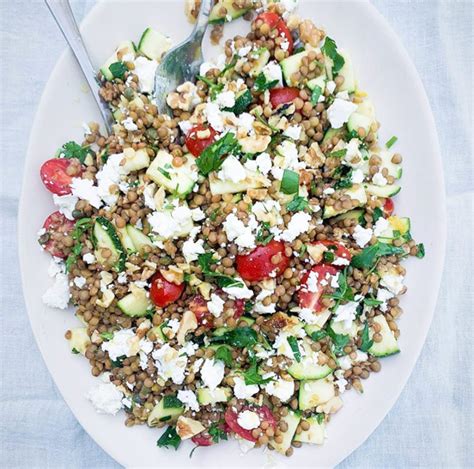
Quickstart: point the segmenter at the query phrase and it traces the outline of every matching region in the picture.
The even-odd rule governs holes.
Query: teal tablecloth
[[[389,21],[402,40],[417,67],[426,88],[435,116],[441,143],[446,180],[449,216],[447,259],[438,305],[431,330],[415,371],[397,403],[375,433],[340,466],[345,468],[474,467],[472,435],[473,371],[473,247],[473,89],[473,0],[374,0],[375,5]],[[0,466],[6,468],[110,468],[119,466],[91,440],[73,416],[56,389],[35,344],[24,307],[17,264],[16,217],[22,170],[30,128],[39,98],[49,75],[65,44],[41,0],[1,0],[0,5],[1,91],[1,178],[0,283],[2,288],[0,342],[1,390],[0,421]],[[82,18],[94,2],[89,0],[73,3],[78,18]]]

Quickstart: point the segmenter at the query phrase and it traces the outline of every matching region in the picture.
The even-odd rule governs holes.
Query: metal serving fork
[[[198,73],[203,60],[202,49],[202,40],[207,28],[209,15],[212,7],[213,0],[202,0],[195,27],[192,33],[185,41],[168,51],[157,68],[155,75],[155,82],[153,96],[161,113],[166,113],[172,116],[172,112],[166,102],[167,95],[183,82],[188,81],[193,81]]]

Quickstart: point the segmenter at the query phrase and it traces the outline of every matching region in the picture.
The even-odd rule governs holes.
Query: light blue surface
[[[368,441],[341,464],[341,468],[474,467],[472,438],[473,374],[472,357],[474,300],[473,217],[473,119],[472,114],[473,2],[454,0],[434,1],[373,0],[375,5],[393,26],[413,59],[425,85],[437,123],[442,150],[448,200],[448,241],[446,267],[433,324],[416,369],[396,405]],[[22,170],[30,128],[41,92],[55,63],[64,47],[63,40],[41,0],[4,0],[0,3],[1,91],[1,177],[0,284],[2,288],[0,339],[1,389],[0,422],[0,467],[38,468],[111,468],[119,466],[91,440],[75,419],[57,391],[38,351],[28,321],[22,297],[17,259],[16,232],[16,216]],[[94,2],[89,0],[73,3],[78,18],[82,18]]]

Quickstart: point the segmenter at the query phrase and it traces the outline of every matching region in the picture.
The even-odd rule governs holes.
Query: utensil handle
[[[99,94],[100,86],[96,78],[96,73],[93,67],[84,44],[70,5],[69,0],[45,0],[46,4],[73,52],[79,65],[82,70],[94,98],[99,108],[108,132],[110,133],[114,121],[111,113],[106,103],[103,102]]]
[[[199,12],[194,29],[192,35],[194,40],[198,40],[200,43],[206,31],[208,25],[209,17],[213,4],[213,0],[202,0]]]

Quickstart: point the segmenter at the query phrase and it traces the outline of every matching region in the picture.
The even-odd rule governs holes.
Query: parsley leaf
[[[322,52],[333,61],[333,65],[332,70],[334,74],[337,74],[341,69],[344,66],[345,62],[344,58],[339,54],[337,50],[337,46],[334,40],[329,37],[326,37],[325,41],[321,49]]]
[[[295,360],[299,363],[301,360],[301,353],[298,346],[297,339],[293,336],[289,336],[288,338],[287,336],[287,340],[293,353]]]
[[[377,300],[373,298],[364,298],[363,302],[364,302],[365,305],[370,307],[377,306],[381,305],[383,302],[379,300]]]
[[[381,218],[383,218],[383,214],[382,210],[378,207],[376,207],[373,211],[373,216],[372,214],[373,219],[373,223],[375,223]]]
[[[92,218],[82,218],[76,222],[74,229],[71,232],[71,236],[75,242],[68,257],[65,262],[66,271],[69,272],[72,265],[75,264],[82,251],[83,246],[81,242],[77,242],[80,238],[92,225]]]
[[[197,79],[204,82],[208,87],[209,89],[209,93],[211,100],[215,100],[218,94],[223,90],[224,86],[224,84],[220,83],[215,83],[211,80],[204,76],[198,75],[197,74]]]
[[[268,90],[278,85],[279,81],[280,80],[277,80],[267,81],[267,78],[263,72],[261,72],[257,77],[255,81],[254,87],[256,91],[263,91]]]
[[[227,367],[231,368],[233,363],[233,360],[231,351],[228,347],[224,346],[220,346],[216,351],[214,357],[215,359],[223,361]]]
[[[337,150],[332,152],[327,156],[331,157],[335,157],[340,158],[344,157],[347,153],[347,149],[343,148],[345,149]]]
[[[335,333],[333,329],[329,326],[327,328],[327,333],[331,340],[333,344],[334,348],[334,353],[337,355],[342,355],[344,354],[343,349],[349,342],[350,338],[349,335]]]
[[[172,408],[182,408],[183,404],[176,396],[172,395],[168,395],[163,397],[163,408],[167,409]]]
[[[424,258],[425,254],[425,248],[423,243],[419,243],[417,246],[417,252],[416,257],[419,258]]]
[[[310,334],[311,339],[317,342],[328,336],[326,330],[322,329],[321,330],[315,331]]]
[[[273,378],[263,378],[258,372],[256,359],[253,357],[251,360],[251,364],[249,368],[243,373],[244,379],[246,385],[262,385],[270,382]]]
[[[211,172],[220,169],[224,161],[226,155],[238,150],[240,146],[234,134],[228,133],[221,138],[209,146],[204,150],[196,161],[196,163],[201,173],[206,176]]]
[[[320,425],[324,422],[325,416],[325,414],[323,413],[319,413],[317,414],[316,415],[316,420],[319,425]]]
[[[177,450],[180,445],[181,441],[180,437],[177,433],[174,427],[169,426],[167,429],[157,441],[157,447],[163,447],[168,448],[171,446]]]
[[[347,269],[339,273],[338,280],[338,287],[333,294],[328,296],[337,301],[336,305],[334,309],[337,309],[338,303],[342,301],[351,301],[355,298],[352,290],[350,286],[348,285],[347,280]]]
[[[233,69],[237,63],[239,57],[236,53],[236,55],[234,55],[230,63],[226,65],[220,73],[219,76],[223,76],[229,70]]]
[[[357,268],[366,269],[370,269],[375,266],[379,258],[383,256],[394,255],[402,255],[406,253],[403,248],[390,245],[385,243],[378,242],[375,244],[370,246],[363,249],[362,252],[354,256],[351,261],[351,265]]]
[[[366,352],[368,351],[373,344],[373,339],[372,341],[369,337],[369,329],[368,322],[366,321],[363,329],[361,338],[362,338],[361,346],[359,347],[361,351]]]
[[[309,205],[309,203],[307,199],[301,196],[297,195],[287,204],[287,210],[292,212],[296,212],[305,210]]]
[[[312,105],[316,105],[317,104],[322,93],[322,91],[321,87],[317,86],[316,85],[312,91],[310,101]]]
[[[211,270],[210,265],[217,263],[213,258],[213,253],[207,253],[198,255],[198,263],[204,275],[206,275],[215,278],[216,282],[221,288],[233,286],[234,287],[244,287],[243,283],[229,276]]]
[[[232,346],[240,348],[249,348],[258,343],[258,337],[256,331],[249,327],[237,327],[237,328],[227,331],[223,335],[211,338],[210,341],[214,343],[223,343]]]
[[[60,155],[67,159],[76,158],[82,163],[84,163],[86,157],[90,151],[89,146],[83,147],[75,142],[73,141],[69,141],[62,146],[60,150]]]
[[[125,75],[125,74],[128,70],[124,63],[120,62],[113,62],[109,67],[109,69],[113,76],[115,78],[123,80]]]
[[[222,423],[215,422],[209,427],[208,432],[211,437],[213,442],[218,444],[220,440],[227,440],[227,434]]]
[[[79,350],[75,349],[77,348],[72,348],[71,352],[74,354],[80,354]]]
[[[274,235],[274,234],[269,231],[270,226],[268,222],[262,222],[256,234],[255,240],[258,243],[265,246],[266,245],[273,239]]]
[[[389,149],[397,142],[398,138],[396,136],[392,136],[386,143],[385,145],[387,149]]]

